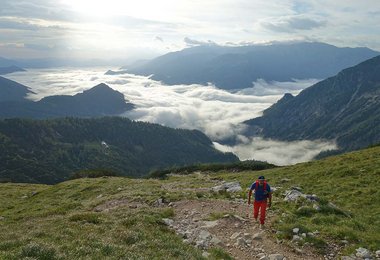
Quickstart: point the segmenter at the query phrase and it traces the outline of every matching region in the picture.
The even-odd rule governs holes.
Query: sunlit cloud
[[[262,115],[262,111],[276,102],[286,93],[298,94],[300,90],[306,88],[316,81],[315,79],[307,80],[295,80],[291,82],[268,82],[261,80],[253,83],[253,87],[234,92],[230,92],[211,86],[195,85],[180,85],[168,86],[147,77],[129,74],[115,75],[105,75],[106,68],[92,68],[88,69],[57,69],[31,70],[10,74],[9,78],[30,87],[34,93],[28,97],[34,101],[50,95],[73,95],[84,91],[100,83],[105,83],[124,94],[126,99],[136,105],[135,109],[122,115],[131,119],[156,123],[174,128],[197,129],[202,131],[214,141],[218,142],[238,136],[238,144],[232,147],[215,144],[217,148],[223,151],[231,151],[237,154],[240,159],[247,159],[266,160],[279,165],[296,163],[309,160],[323,150],[335,148],[334,144],[327,142],[316,142],[306,141],[289,143],[258,139],[249,139],[239,136],[246,126],[240,122]]]

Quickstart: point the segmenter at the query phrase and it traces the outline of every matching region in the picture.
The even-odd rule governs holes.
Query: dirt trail
[[[242,202],[222,200],[185,200],[172,203],[171,204],[175,212],[174,221],[170,226],[178,233],[184,236],[186,242],[192,243],[196,242],[197,246],[202,248],[202,242],[200,237],[210,240],[210,236],[214,239],[208,244],[216,244],[221,247],[233,257],[237,259],[257,259],[274,254],[282,255],[286,259],[325,259],[321,256],[317,255],[306,249],[296,249],[277,242],[273,236],[273,232],[270,228],[271,216],[272,214],[269,210],[266,226],[262,231],[251,217],[247,217],[248,210],[247,205]],[[214,221],[207,221],[212,214],[222,217]],[[274,259],[282,259],[281,258],[271,258]]]

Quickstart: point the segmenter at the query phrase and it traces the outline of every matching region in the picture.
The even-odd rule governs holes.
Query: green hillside
[[[0,180],[4,182],[8,181],[52,184],[66,180],[75,172],[90,169],[108,169],[120,175],[138,177],[146,175],[152,170],[176,165],[180,166],[199,163],[226,162],[235,162],[239,159],[231,153],[222,153],[214,148],[210,139],[200,131],[192,130],[173,129],[155,124],[140,122],[134,122],[126,118],[114,117],[105,117],[103,118],[84,119],[78,118],[63,118],[47,120],[9,119],[0,120]]]
[[[256,172],[251,171],[235,173],[226,172],[180,175],[169,175],[165,180],[151,179],[132,179],[117,177],[107,177],[92,179],[78,179],[61,183],[53,186],[30,184],[0,184],[0,259],[19,259],[28,257],[35,259],[202,259],[202,252],[191,245],[182,242],[181,238],[163,224],[162,218],[175,216],[177,208],[172,208],[165,204],[161,207],[157,207],[157,200],[162,197],[166,202],[190,199],[205,201],[232,200],[236,197],[245,197],[245,190],[258,175],[265,175],[271,185],[278,188],[274,195],[274,201],[271,211],[274,215],[270,218],[271,228],[283,232],[277,236],[286,242],[291,228],[298,227],[304,232],[319,230],[319,235],[306,241],[314,244],[315,248],[323,252],[332,244],[340,245],[342,240],[347,240],[348,245],[340,248],[344,254],[350,253],[356,248],[363,246],[372,250],[380,250],[380,146],[368,149],[322,160],[286,167],[282,167]],[[283,202],[282,193],[291,186],[299,186],[304,194],[316,194],[320,199],[321,211],[317,212],[310,209],[305,201],[295,203]],[[241,182],[243,189],[241,193],[233,195],[226,193],[215,194],[207,190],[223,180]],[[211,258],[221,258],[223,251],[211,250]],[[328,202],[334,203],[336,208],[328,207]],[[303,210],[297,209],[304,204]],[[226,209],[227,213],[233,209]]]

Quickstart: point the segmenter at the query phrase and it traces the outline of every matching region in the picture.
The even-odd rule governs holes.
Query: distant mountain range
[[[123,94],[110,88],[105,84],[100,84],[88,90],[73,96],[63,95],[46,97],[37,102],[32,101],[25,99],[26,95],[31,92],[28,87],[2,77],[0,77],[0,118],[12,118],[16,117],[27,118],[36,118],[40,119],[70,116],[81,117],[92,117],[110,115],[117,115],[129,110],[133,109],[134,105],[126,102]]]
[[[9,73],[18,72],[27,71],[17,66],[8,66],[6,67],[0,67],[0,75],[11,74]]]
[[[43,183],[51,184],[67,180],[72,173],[86,169],[108,169],[125,176],[141,177],[147,175],[152,170],[174,166],[181,166],[199,163],[226,162],[235,162],[239,161],[237,157],[230,153],[223,153],[215,149],[210,139],[200,131],[190,130],[173,129],[155,124],[140,122],[133,122],[128,119],[119,117],[105,117],[95,119],[65,118],[45,120],[9,119],[0,120],[0,181]]]
[[[166,54],[147,62],[138,63],[134,66],[124,67],[131,73],[148,76],[153,74],[152,78],[170,85],[177,84],[205,84],[212,83],[223,89],[239,89],[252,87],[252,83],[258,79],[263,79],[267,81],[291,81],[295,79],[305,79],[314,78],[323,79],[334,75],[343,69],[357,64],[363,61],[376,56],[380,53],[367,48],[340,48],[322,43],[303,43],[260,45],[235,47],[211,46],[200,46]]]
[[[380,55],[353,67],[343,70],[335,76],[322,81],[304,90],[295,97],[287,93],[283,98],[264,112],[262,117],[252,119],[245,122],[249,127],[246,134],[251,136],[256,135],[283,140],[325,139],[336,140],[340,148],[344,151],[352,150],[380,143]]]

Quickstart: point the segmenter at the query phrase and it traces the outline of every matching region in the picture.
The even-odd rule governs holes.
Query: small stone
[[[265,256],[265,253],[260,253],[256,255],[256,258],[260,258],[259,259],[264,256]]]
[[[346,240],[341,240],[340,242],[345,245],[348,245],[350,243]]]
[[[241,232],[236,232],[232,234],[230,238],[231,240],[235,240],[236,238],[240,236]]]
[[[0,217],[0,221],[6,220],[5,219],[5,217],[1,216]]]
[[[297,241],[301,240],[301,237],[297,235],[293,235],[292,241]]]
[[[298,234],[298,233],[300,229],[298,228],[293,228],[293,232],[294,234]]]
[[[283,178],[282,180],[281,178],[281,183],[285,183],[290,181],[291,180],[287,178]]]
[[[103,195],[101,194],[99,195],[95,198],[99,198],[98,199],[103,197]]]
[[[25,195],[21,197],[21,199],[25,199],[29,197],[26,195]]]
[[[262,240],[263,238],[263,233],[261,232],[259,233],[257,233],[253,235],[252,239],[255,240]]]
[[[305,238],[307,237],[306,233],[302,233],[301,235],[304,239]]]
[[[121,191],[123,189],[120,187],[118,187],[117,191]]]
[[[270,260],[283,260],[284,258],[285,257],[281,254],[272,254],[268,256]]]
[[[258,259],[262,260],[268,260],[270,259],[266,256],[264,256]]]
[[[245,246],[246,244],[244,238],[240,238],[242,237],[238,238],[235,245],[240,246]]]
[[[214,220],[216,221],[203,221],[203,226],[201,227],[206,228],[211,228],[217,226],[219,224],[218,220]]]
[[[376,257],[379,258],[380,258],[380,250],[377,250],[375,253]]]

